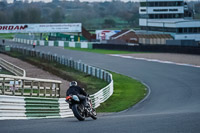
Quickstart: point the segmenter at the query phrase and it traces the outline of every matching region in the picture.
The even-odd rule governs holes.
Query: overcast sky
[[[95,2],[100,2],[109,1],[113,1],[111,0],[80,0],[82,3],[82,1]],[[53,0],[28,0],[31,1],[40,1],[47,2],[51,2]],[[120,0],[125,2],[132,1],[140,1],[138,0]],[[7,0],[8,4],[9,3],[13,2],[13,0]],[[72,0],[67,0],[70,1],[74,1]],[[0,0],[0,1],[1,1],[2,0]],[[24,1],[25,0],[23,0],[23,1]]]
[[[110,0],[79,0],[82,1],[95,2],[101,2],[108,1],[112,1]],[[28,0],[31,1],[41,1],[46,2],[50,2],[53,0]],[[132,1],[137,1],[137,2],[140,0],[120,0],[125,2]],[[7,0],[8,4],[9,3],[13,2],[13,0]],[[187,1],[199,1],[197,0],[184,0]],[[68,1],[72,1],[74,0],[70,0]],[[0,0],[0,1],[1,1],[2,0]]]

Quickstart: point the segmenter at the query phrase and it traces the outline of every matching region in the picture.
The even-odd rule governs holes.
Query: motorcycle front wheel
[[[95,109],[93,107],[91,113],[91,118],[95,120],[97,119],[97,114]]]
[[[80,121],[84,121],[85,120],[85,116],[84,107],[82,107],[82,106],[78,104],[74,104],[72,107],[72,111],[73,111],[75,117]]]

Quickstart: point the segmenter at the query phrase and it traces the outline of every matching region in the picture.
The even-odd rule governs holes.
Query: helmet
[[[70,81],[70,86],[77,86],[77,82],[76,81],[72,81],[71,83]]]

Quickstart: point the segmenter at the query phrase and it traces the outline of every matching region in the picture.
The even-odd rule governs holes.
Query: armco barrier
[[[92,49],[93,47],[93,43],[89,42],[76,42],[60,41],[46,41],[42,40],[36,41],[38,40],[33,40],[18,38],[17,38],[12,39],[16,42],[28,44],[29,45],[33,45],[33,41],[34,42],[38,45],[43,46],[52,46],[65,47],[80,48],[87,48]]]
[[[18,76],[20,76],[25,77],[26,75],[26,73],[24,69],[20,68],[13,64],[8,62],[5,60],[1,58],[0,59],[0,66],[1,66],[5,69],[9,71]]]
[[[25,97],[13,96],[0,95],[0,120],[11,119],[24,119],[43,118],[56,118],[71,117],[74,115],[73,114],[70,108],[69,110],[68,104],[64,101],[64,98],[57,99],[43,98],[29,98]]]

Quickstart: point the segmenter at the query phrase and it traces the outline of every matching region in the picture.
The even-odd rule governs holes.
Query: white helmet
[[[72,81],[71,83],[70,81],[70,86],[77,86],[77,82],[76,81]]]

